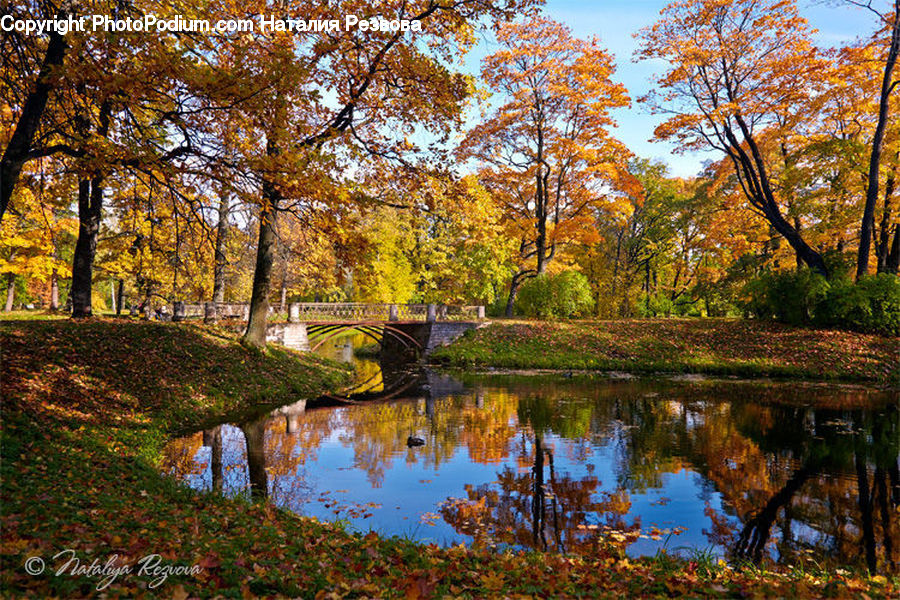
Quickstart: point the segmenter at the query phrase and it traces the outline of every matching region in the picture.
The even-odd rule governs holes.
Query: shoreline
[[[446,368],[491,369],[562,372],[624,373],[634,375],[700,375],[709,377],[845,383],[863,383],[892,389],[900,387],[900,339],[842,331],[806,329],[759,321],[707,319],[634,320],[616,321],[498,321],[433,352],[430,363]]]
[[[601,546],[596,556],[581,557],[523,552],[505,553],[461,547],[440,548],[404,539],[349,532],[338,524],[298,516],[267,503],[194,491],[157,470],[162,445],[180,429],[224,418],[248,407],[338,385],[349,373],[328,361],[271,347],[262,351],[248,350],[220,332],[184,325],[91,322],[5,322],[0,325],[4,395],[2,418],[2,539],[0,582],[6,595],[21,597],[76,596],[174,597],[251,596],[286,597],[340,596],[491,597],[510,595],[576,596],[581,595],[667,596],[675,588],[691,595],[730,597],[746,592],[766,596],[822,596],[832,590],[891,598],[900,588],[900,579],[831,570],[805,572],[713,563],[698,566],[681,557],[630,559],[619,548]],[[127,573],[99,591],[99,579],[88,574],[55,576],[52,571],[30,576],[23,566],[35,557],[48,562],[63,549],[71,549],[85,564],[104,563],[114,554],[128,566],[153,553],[167,566],[197,567],[199,572],[173,573],[156,587],[149,587],[150,580]]]

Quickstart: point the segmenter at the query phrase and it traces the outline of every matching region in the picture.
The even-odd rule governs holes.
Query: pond
[[[225,424],[172,441],[166,449],[164,469],[197,489],[261,497],[299,514],[346,523],[352,529],[406,537],[442,545],[469,544],[589,554],[602,540],[621,544],[630,555],[653,555],[659,551],[795,564],[843,565],[894,573],[900,554],[900,416],[897,392],[815,384],[567,375],[446,375],[426,370],[379,370],[376,362],[360,361],[363,384],[351,405],[329,398],[293,404],[245,423]],[[344,339],[330,349],[351,361],[354,341]]]

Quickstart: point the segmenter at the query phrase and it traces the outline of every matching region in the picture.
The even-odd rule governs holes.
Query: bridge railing
[[[485,319],[484,306],[467,305],[409,304],[375,303],[344,303],[289,303],[287,317],[290,322],[345,321],[473,321]],[[227,319],[249,320],[250,305],[245,303],[221,303],[189,304],[175,301],[173,308],[173,318],[177,320],[202,318],[206,320]],[[269,306],[269,318],[280,313],[276,306]]]

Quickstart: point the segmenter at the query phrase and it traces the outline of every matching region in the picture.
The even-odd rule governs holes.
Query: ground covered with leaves
[[[550,322],[497,322],[435,352],[432,358],[445,364],[463,367],[491,367],[515,369],[560,369],[622,371],[636,373],[694,373],[748,377],[782,377],[844,381],[866,381],[900,385],[900,339],[835,330],[814,330],[761,321],[720,319],[655,319],[641,320]]]
[[[2,352],[2,531],[0,591],[4,597],[312,597],[532,597],[696,596],[805,597],[842,596],[897,597],[900,582],[845,572],[763,572],[751,566],[736,569],[718,562],[688,562],[665,556],[633,562],[613,549],[588,558],[534,553],[508,553],[417,545],[413,541],[352,534],[335,525],[295,516],[266,504],[197,493],[160,474],[156,466],[162,444],[173,433],[341,386],[347,381],[348,371],[332,363],[284,350],[254,351],[243,347],[227,334],[195,326],[95,320],[91,322],[0,322]],[[45,562],[42,574],[28,575],[42,566],[35,556]]]

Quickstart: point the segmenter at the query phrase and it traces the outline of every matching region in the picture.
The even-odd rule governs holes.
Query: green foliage
[[[767,272],[752,280],[745,287],[743,305],[747,312],[759,318],[772,319],[794,325],[801,325],[811,323],[815,305],[824,297],[829,287],[827,282],[822,276],[805,269],[794,271]]]
[[[896,336],[900,334],[900,278],[890,274],[883,273],[873,276],[865,277],[855,284],[848,279],[842,279],[832,282],[826,295],[817,306],[814,321],[817,325],[846,328],[858,331]]]
[[[900,335],[900,277],[886,273],[865,277],[855,283],[841,274],[829,281],[805,268],[798,271],[766,273],[751,281],[745,286],[743,306],[748,313],[760,318],[772,319],[796,325],[813,325],[847,329],[861,332],[895,336]]]
[[[549,318],[567,318],[587,316],[593,308],[594,302],[589,282],[582,273],[575,271],[566,271],[553,275],[543,274],[530,279],[523,284],[518,294],[517,305],[520,313],[528,317]]]

